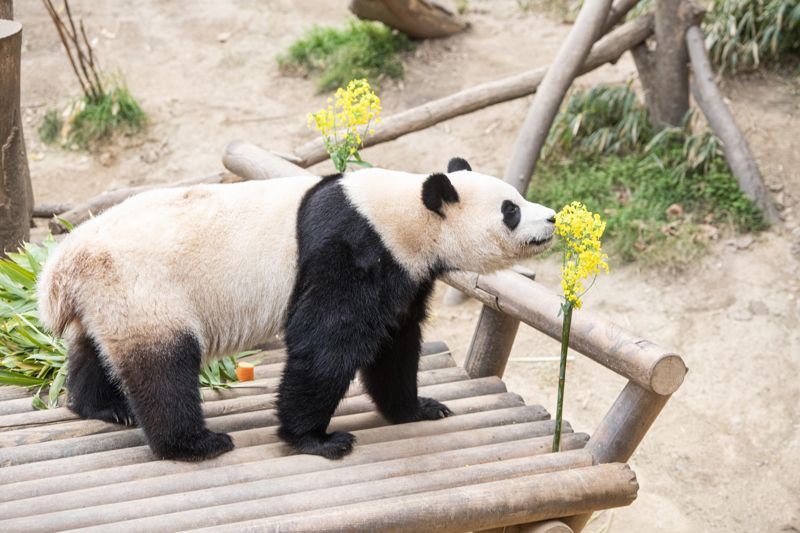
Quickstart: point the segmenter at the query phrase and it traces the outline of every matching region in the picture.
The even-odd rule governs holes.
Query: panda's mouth
[[[549,242],[553,239],[553,235],[547,236],[549,237],[538,239],[540,238],[533,238],[529,240],[527,244],[531,246],[540,246],[545,244]]]

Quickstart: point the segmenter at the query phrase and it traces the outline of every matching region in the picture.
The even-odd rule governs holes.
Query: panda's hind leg
[[[112,350],[111,357],[123,381],[137,420],[142,428],[153,452],[161,458],[188,461],[200,461],[218,456],[233,449],[234,445],[229,435],[210,431],[206,427],[202,412],[199,385],[199,374],[202,356],[200,345],[195,336],[187,333],[181,333],[169,338],[159,337],[160,341],[142,341],[129,346],[123,350]]]
[[[135,417],[120,387],[110,376],[108,369],[103,366],[100,351],[95,341],[88,334],[82,333],[69,343],[68,353],[67,398],[67,407],[82,418],[102,420],[108,422],[129,425],[135,425]]]

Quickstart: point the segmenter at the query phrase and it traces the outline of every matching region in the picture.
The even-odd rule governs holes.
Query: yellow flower
[[[328,108],[309,114],[308,125],[313,126],[322,134],[325,145],[339,171],[344,171],[348,158],[354,155],[359,162],[358,149],[364,145],[364,138],[375,133],[374,129],[369,125],[379,122],[381,109],[380,100],[372,90],[366,79],[351,80],[344,89],[339,87],[332,98],[328,98]]]
[[[556,233],[562,238],[565,248],[562,269],[562,288],[565,300],[576,308],[581,308],[582,303],[581,298],[587,290],[582,282],[590,277],[594,278],[602,271],[607,273],[609,269],[607,261],[609,257],[602,252],[600,240],[604,232],[606,225],[601,219],[599,215],[589,212],[584,205],[579,202],[572,202],[561,210],[556,216]]]

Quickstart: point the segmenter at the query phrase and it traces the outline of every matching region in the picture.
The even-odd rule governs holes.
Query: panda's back
[[[96,336],[119,338],[147,331],[189,330],[197,335],[207,355],[217,355],[251,346],[277,333],[282,325],[296,270],[296,215],[304,193],[320,179],[305,176],[221,185],[204,185],[157,190],[137,195],[80,226],[64,240],[46,266],[40,285],[40,299],[52,298],[71,299],[84,329],[91,329]],[[43,316],[46,322],[51,310],[45,301]]]

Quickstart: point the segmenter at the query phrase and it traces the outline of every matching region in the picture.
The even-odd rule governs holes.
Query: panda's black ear
[[[464,170],[471,171],[472,169],[468,162],[464,159],[459,157],[455,157],[450,160],[448,164],[447,171],[449,173]]]
[[[434,173],[429,176],[423,184],[422,191],[422,200],[426,208],[436,213],[443,218],[445,217],[442,207],[444,203],[455,203],[459,201],[459,195],[446,175],[441,173]]]

